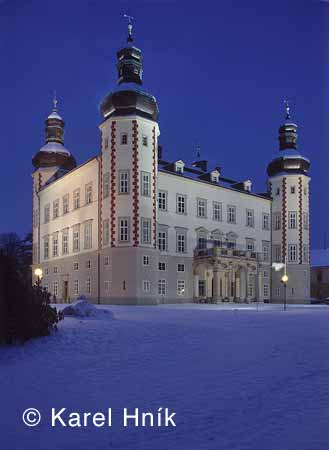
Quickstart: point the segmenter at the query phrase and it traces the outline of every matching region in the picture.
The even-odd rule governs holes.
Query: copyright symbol
[[[23,412],[22,419],[25,425],[31,427],[37,426],[40,423],[41,419],[41,415],[39,411],[37,409],[33,408],[28,408]]]

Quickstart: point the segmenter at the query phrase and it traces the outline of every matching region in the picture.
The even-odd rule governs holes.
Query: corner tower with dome
[[[308,173],[310,161],[297,150],[297,125],[291,118],[289,106],[286,102],[286,113],[285,122],[279,127],[279,153],[270,163],[267,168],[269,188],[272,199],[272,256],[273,262],[286,264],[288,277],[287,290],[287,300],[291,303],[303,303],[310,298],[310,228],[309,214],[310,180]],[[272,278],[272,299],[277,302],[282,301],[284,294],[284,289],[281,281],[282,273],[273,271]]]
[[[64,146],[64,123],[57,110],[57,102],[46,122],[46,143],[33,157],[33,268],[42,269],[44,287],[61,302],[72,302],[82,294],[95,303],[126,304],[148,304],[192,302],[243,303],[280,301],[283,294],[278,273],[271,270],[272,262],[288,260],[288,301],[308,301],[309,265],[308,261],[309,247],[309,179],[307,174],[309,162],[296,151],[296,125],[292,122],[288,110],[286,121],[280,129],[280,153],[268,166],[270,191],[255,192],[249,173],[242,179],[233,179],[217,160],[212,167],[199,153],[196,162],[191,148],[191,161],[183,160],[180,155],[168,160],[159,144],[158,107],[156,99],[143,88],[143,53],[134,43],[131,21],[129,17],[127,42],[116,54],[117,85],[101,100],[100,146],[94,157],[77,166],[74,158]]]

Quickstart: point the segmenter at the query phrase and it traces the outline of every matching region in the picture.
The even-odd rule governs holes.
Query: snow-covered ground
[[[173,305],[153,307],[107,307],[115,314],[102,314],[86,319],[66,317],[56,335],[32,341],[21,347],[0,349],[0,449],[5,450],[172,450],[329,450],[329,307],[321,306],[303,307],[291,306],[283,313],[281,306],[262,307],[256,312],[256,306],[240,308],[211,305]],[[50,410],[65,407],[70,411],[91,412],[113,410],[113,423],[111,428],[66,428],[50,426]],[[144,411],[155,411],[160,407],[166,407],[175,412],[176,428],[123,428],[121,418],[124,407],[132,410],[136,407]],[[29,428],[23,424],[21,417],[24,410],[32,407],[40,410],[43,419],[37,427]]]

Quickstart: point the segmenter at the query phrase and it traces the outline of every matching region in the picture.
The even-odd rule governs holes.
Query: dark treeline
[[[54,308],[49,305],[49,294],[37,283],[32,287],[31,267],[32,261],[32,250],[31,233],[22,239],[15,233],[9,233],[0,235],[0,343],[21,343],[33,337],[44,336],[48,335],[52,330],[57,328],[57,324],[61,317]]]

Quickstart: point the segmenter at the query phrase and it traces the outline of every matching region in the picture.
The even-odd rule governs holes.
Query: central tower
[[[142,90],[143,62],[142,51],[133,45],[132,25],[129,17],[127,44],[117,52],[118,87],[108,94],[101,103],[100,110],[104,121],[100,124],[102,160],[101,171],[101,191],[102,195],[100,217],[102,228],[100,239],[101,251],[101,258],[109,262],[107,271],[102,269],[103,284],[109,284],[111,303],[157,303],[157,271],[158,261],[157,238],[157,154],[159,130],[158,123],[158,106],[155,98]]]

